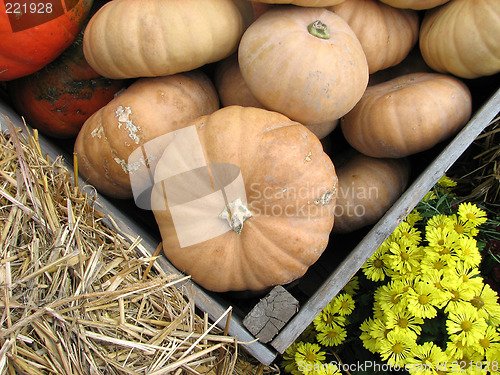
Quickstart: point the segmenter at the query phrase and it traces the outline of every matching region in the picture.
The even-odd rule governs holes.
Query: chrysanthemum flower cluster
[[[331,362],[326,362],[326,353],[324,348],[337,346],[344,342],[347,336],[346,326],[348,323],[348,317],[353,311],[355,307],[355,302],[353,296],[358,288],[357,279],[353,278],[346,286],[341,293],[336,296],[323,310],[301,336],[286,352],[283,357],[284,360],[282,364],[286,371],[294,375],[335,375],[342,374],[338,366]]]
[[[282,365],[287,373],[294,375],[325,375],[342,374],[342,361],[334,350],[357,341],[377,359],[396,369],[403,369],[412,375],[437,374],[485,374],[500,375],[500,306],[497,293],[484,281],[479,269],[482,258],[477,239],[482,224],[487,221],[486,212],[472,203],[462,203],[452,208],[450,203],[445,210],[442,206],[454,182],[444,176],[435,187],[384,242],[344,288],[315,319],[309,327],[284,354]],[[363,300],[364,307],[373,306],[372,312],[350,316],[358,302]],[[359,325],[359,341],[353,334]],[[358,322],[349,325],[350,317]],[[363,290],[358,294],[362,278]],[[371,297],[372,302],[367,301],[367,296]],[[367,289],[365,282],[371,284]]]
[[[497,293],[484,283],[479,268],[481,257],[477,244],[478,226],[487,221],[486,213],[473,204],[461,202],[456,213],[448,215],[437,214],[421,224],[422,218],[416,210],[406,218],[361,269],[369,280],[385,282],[375,290],[373,316],[363,322],[361,337],[364,347],[374,353],[379,353],[382,359],[391,365],[404,367],[412,374],[424,374],[451,373],[458,368],[465,373],[475,374],[500,373],[500,307]],[[420,333],[425,322],[434,318],[441,319],[446,334],[444,343],[421,340]],[[417,228],[419,223],[424,229],[424,234]]]

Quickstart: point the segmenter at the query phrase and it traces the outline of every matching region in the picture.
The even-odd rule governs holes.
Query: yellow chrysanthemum
[[[455,311],[465,304],[469,304],[469,302],[474,296],[477,289],[473,288],[470,284],[465,283],[461,277],[453,276],[453,273],[446,272],[442,281],[441,284],[445,290],[449,292],[451,297],[446,301],[446,305],[444,308],[444,312],[451,312]]]
[[[361,268],[366,277],[370,280],[375,282],[384,280],[386,276],[386,272],[388,268],[385,262],[384,256],[386,251],[386,246],[382,246],[376,250],[374,254],[369,258]]]
[[[450,216],[450,217],[453,221],[453,231],[459,235],[463,236],[474,237],[479,233],[479,231],[476,227],[471,221],[463,220],[462,218],[455,214],[451,215]]]
[[[354,309],[355,308],[355,304],[354,300],[350,294],[346,293],[341,293],[336,296],[333,300],[334,309],[339,315],[343,316],[350,315]]]
[[[421,318],[434,318],[437,314],[437,308],[442,302],[440,299],[439,290],[432,284],[420,281],[415,283],[414,287],[407,292],[407,309],[415,316]]]
[[[484,284],[483,279],[480,273],[479,269],[469,266],[462,262],[457,262],[454,268],[446,270],[443,274],[443,279],[450,280],[456,280],[461,284],[465,285],[469,289],[471,293],[479,293],[482,289]]]
[[[360,338],[364,347],[372,353],[376,353],[378,349],[379,345],[379,338],[378,331],[374,330],[372,332],[372,326],[374,323],[374,319],[370,318],[364,320],[360,326],[360,332],[361,330]],[[382,325],[385,331],[385,327],[382,323]]]
[[[440,187],[449,189],[450,188],[455,187],[457,184],[457,182],[452,179],[445,174],[440,178],[436,184],[437,185]]]
[[[475,226],[478,226],[485,223],[487,220],[487,216],[485,211],[477,207],[478,206],[469,202],[464,202],[459,204],[458,211],[458,215],[461,220],[465,222],[468,222]]]
[[[443,228],[453,229],[453,222],[448,215],[442,214],[437,214],[433,216],[428,220],[427,220],[425,228],[426,232],[430,228],[436,228],[445,229]]]
[[[443,255],[450,253],[455,246],[458,241],[460,237],[455,231],[451,230],[446,227],[442,228],[438,227],[428,227],[425,233],[425,238],[428,242],[428,246],[433,248],[438,254]]]
[[[477,345],[477,343],[482,336],[482,332],[486,330],[487,324],[485,320],[479,317],[476,309],[470,304],[457,305],[456,311],[449,311],[446,323],[446,328],[449,335],[455,335],[456,341],[460,341],[465,345],[470,346]]]
[[[307,343],[301,342],[296,346],[295,358],[295,362],[299,370],[302,368],[312,368],[316,365],[321,365],[324,361],[326,357],[326,352],[322,351],[320,345],[313,343]]]
[[[402,332],[391,331],[387,333],[386,338],[380,339],[380,343],[379,352],[381,356],[384,361],[391,365],[402,365],[405,363],[403,361],[411,354],[412,350],[416,345],[415,339],[410,335],[406,334]]]
[[[387,252],[384,257],[385,263],[389,268],[391,270],[403,275],[408,275],[410,274],[416,276],[420,269],[420,263],[422,255],[418,247],[407,239],[403,237],[396,241],[390,242]]]
[[[437,304],[438,308],[442,308],[446,302],[450,300],[454,296],[442,286],[442,282],[444,278],[444,270],[431,269],[426,272],[422,273],[419,277],[419,281],[425,282],[434,285],[436,288],[436,298],[442,302]]]
[[[498,296],[497,292],[493,290],[489,284],[483,284],[483,286],[479,293],[475,294],[469,301],[475,307],[477,311],[479,316],[483,318],[492,326],[497,327],[500,325],[500,306],[498,302]]]
[[[404,238],[410,242],[411,244],[418,245],[422,239],[421,232],[407,221],[404,221],[399,224],[394,233],[395,233],[396,237],[403,238]]]
[[[416,317],[407,310],[398,311],[388,310],[386,313],[386,317],[385,324],[387,328],[396,331],[400,331],[410,336],[414,336],[415,341],[421,332],[421,326],[425,321],[421,318]]]
[[[374,296],[375,302],[384,312],[389,310],[400,311],[404,309],[406,305],[404,298],[409,288],[407,284],[400,280],[391,280],[389,283],[381,286],[374,292]]]
[[[318,342],[325,346],[337,346],[341,344],[347,337],[347,333],[346,329],[340,326],[335,326],[331,327],[327,327],[319,331],[316,336]]]
[[[481,337],[478,342],[478,345],[474,345],[476,349],[487,358],[497,358],[500,362],[500,332],[496,328],[492,326],[488,326],[484,332],[483,332]],[[498,354],[498,356],[494,357],[495,354]]]
[[[411,375],[432,375],[438,374],[438,370],[449,360],[447,355],[443,352],[441,348],[432,342],[426,342],[413,348],[411,357],[407,357],[407,367],[406,367]]]
[[[314,327],[318,330],[323,330],[327,328],[331,328],[338,325],[344,326],[346,321],[345,317],[336,314],[336,308],[332,302],[331,302],[314,318],[313,323]]]
[[[433,269],[445,271],[449,269],[454,268],[457,261],[455,257],[448,255],[442,255],[434,248],[429,247],[425,247],[424,256],[421,262],[421,272],[426,273]]]
[[[302,372],[297,369],[297,365],[295,361],[295,356],[297,349],[298,344],[299,346],[299,341],[296,341],[289,346],[283,354],[282,358],[283,358],[281,365],[285,370],[287,372],[293,375],[301,374]]]
[[[480,265],[482,257],[477,246],[477,240],[473,238],[464,236],[460,238],[455,248],[455,252],[459,260],[463,262],[467,267],[477,267]]]
[[[410,226],[414,226],[417,222],[421,221],[423,218],[420,213],[417,209],[413,209],[407,216],[404,221],[408,223]]]
[[[339,369],[337,365],[333,363],[325,363],[318,367],[320,368],[307,374],[308,375],[342,375],[342,373]]]

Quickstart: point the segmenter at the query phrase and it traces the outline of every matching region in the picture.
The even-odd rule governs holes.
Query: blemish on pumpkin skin
[[[132,112],[129,106],[124,107],[120,105],[115,112],[116,117],[118,117],[118,129],[125,125],[125,129],[129,132],[128,136],[138,145],[140,141],[140,137],[137,133],[141,130],[140,127],[135,125],[130,118]]]
[[[310,150],[306,156],[305,155],[304,163],[312,161],[311,155],[312,157],[312,153]]]
[[[97,138],[101,139],[104,133],[104,130],[102,126],[97,127],[99,128],[94,129],[91,133],[91,137],[93,138],[97,137]]]

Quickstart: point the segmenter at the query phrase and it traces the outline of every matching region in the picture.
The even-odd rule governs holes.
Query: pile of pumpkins
[[[63,17],[73,20],[73,38],[53,54],[33,64],[36,48],[25,56],[8,56],[18,40],[0,37],[0,80],[6,81],[13,104],[32,126],[56,138],[76,138],[74,145],[80,175],[101,193],[117,199],[135,199],[140,207],[153,210],[167,258],[180,270],[190,275],[198,284],[212,291],[262,290],[299,279],[324,251],[334,232],[350,232],[376,222],[403,192],[409,179],[408,156],[427,150],[458,132],[471,118],[472,95],[463,80],[492,75],[500,71],[500,9],[498,0],[146,0],[119,0],[96,2],[80,0]],[[326,155],[322,142],[327,136],[343,136],[351,148],[341,155]],[[399,74],[377,80],[379,74],[394,66],[403,66]],[[422,61],[409,59],[416,46]],[[0,35],[5,32],[5,20],[0,20]]]

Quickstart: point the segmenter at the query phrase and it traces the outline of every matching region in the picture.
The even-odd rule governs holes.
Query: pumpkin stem
[[[248,209],[243,203],[240,198],[238,198],[232,202],[229,202],[226,206],[218,216],[219,218],[227,220],[228,223],[231,229],[238,234],[240,234],[242,230],[244,221],[251,217],[252,215]]]
[[[330,32],[328,26],[319,20],[317,20],[312,23],[308,25],[308,30],[310,34],[319,38],[324,39],[329,39],[330,37]]]

